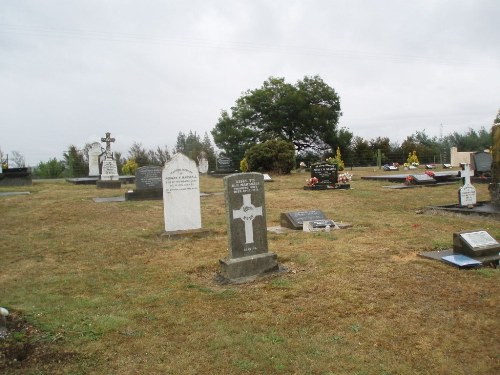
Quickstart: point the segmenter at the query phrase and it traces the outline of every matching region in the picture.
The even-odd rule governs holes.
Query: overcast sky
[[[173,147],[179,132],[195,131],[201,136],[213,129],[222,110],[228,110],[245,90],[259,88],[270,76],[283,77],[291,84],[305,76],[318,75],[340,95],[343,115],[339,125],[368,140],[379,136],[400,142],[417,130],[424,130],[432,137],[484,127],[489,129],[500,107],[500,0],[183,0],[0,0],[0,147],[4,153],[19,151],[31,166],[53,157],[60,158],[71,143],[82,149],[86,142],[98,142],[107,130],[117,139],[112,149],[126,153],[133,142],[140,142],[147,148],[166,145]]]

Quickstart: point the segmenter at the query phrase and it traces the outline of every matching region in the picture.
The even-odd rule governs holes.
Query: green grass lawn
[[[21,327],[0,349],[0,372],[11,374],[109,374],[126,373],[179,374],[424,374],[500,374],[499,269],[462,270],[417,256],[418,252],[451,248],[453,231],[483,229],[499,240],[500,222],[491,219],[466,216],[421,214],[421,208],[428,205],[456,203],[458,185],[402,190],[383,189],[388,182],[360,180],[361,175],[387,173],[368,169],[355,170],[351,191],[303,191],[307,173],[273,177],[275,181],[266,184],[267,226],[279,226],[280,212],[320,209],[331,219],[354,224],[350,229],[321,233],[268,233],[269,250],[275,252],[287,272],[242,285],[219,285],[215,280],[219,259],[227,256],[227,227],[223,195],[201,197],[203,227],[211,229],[211,236],[198,239],[159,240],[158,235],[164,229],[162,201],[134,201],[118,203],[94,203],[93,197],[121,195],[133,186],[124,186],[120,191],[73,185],[60,181],[35,181],[32,187],[0,188],[0,191],[30,191],[31,195],[0,197],[0,306],[8,308]],[[223,192],[222,179],[201,176],[202,192]],[[16,346],[26,349],[26,356],[14,362],[9,356]],[[476,185],[479,200],[489,200],[487,185]]]

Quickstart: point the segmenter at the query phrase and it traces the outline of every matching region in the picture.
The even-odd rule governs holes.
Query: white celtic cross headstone
[[[476,190],[470,181],[470,177],[473,176],[473,171],[471,171],[468,164],[465,164],[463,169],[459,175],[465,179],[464,184],[459,190],[459,202],[460,206],[466,207],[475,205],[477,201],[476,196]]]

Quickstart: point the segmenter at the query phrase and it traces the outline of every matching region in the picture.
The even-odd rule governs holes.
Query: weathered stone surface
[[[250,277],[278,270],[277,254],[269,252],[241,258],[225,259],[220,260],[221,272],[226,279],[233,280]]]
[[[264,179],[261,173],[241,173],[224,177],[225,194],[227,218],[229,227],[228,236],[229,257],[224,259],[220,260],[221,272],[224,278],[233,281],[237,279],[252,277],[278,269],[277,255],[268,251],[264,186]]]
[[[485,231],[465,231],[461,232],[457,232],[453,234],[453,252],[469,256],[475,258],[487,256],[498,256],[500,249],[500,245],[490,234]]]
[[[236,258],[264,253],[268,251],[266,220],[265,198],[264,193],[264,182],[262,174],[258,173],[242,173],[224,177],[225,196],[226,204],[227,217],[229,225],[229,249],[231,258]]]

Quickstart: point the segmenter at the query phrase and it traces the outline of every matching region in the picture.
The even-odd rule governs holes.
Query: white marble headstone
[[[102,163],[102,171],[100,179],[103,181],[115,181],[119,180],[118,170],[117,167],[116,160],[115,160],[111,158],[106,158]]]
[[[208,161],[204,155],[202,155],[198,157],[198,161],[199,163],[198,168],[199,172],[203,174],[208,172],[209,166]]]
[[[200,194],[199,185],[199,172],[197,168],[196,162],[190,159],[182,153],[176,153],[165,165],[162,172],[164,210],[165,230],[167,232],[185,230],[201,229],[201,224]]]
[[[473,176],[473,171],[469,170],[469,165],[466,164],[461,172],[461,177],[464,177],[465,179],[464,185],[459,189],[459,204],[462,206],[471,206],[477,204],[477,196],[475,187],[470,183],[470,177]]]
[[[89,162],[89,175],[90,177],[99,176],[99,155],[102,153],[101,146],[98,142],[93,142],[92,146],[88,152]]]

